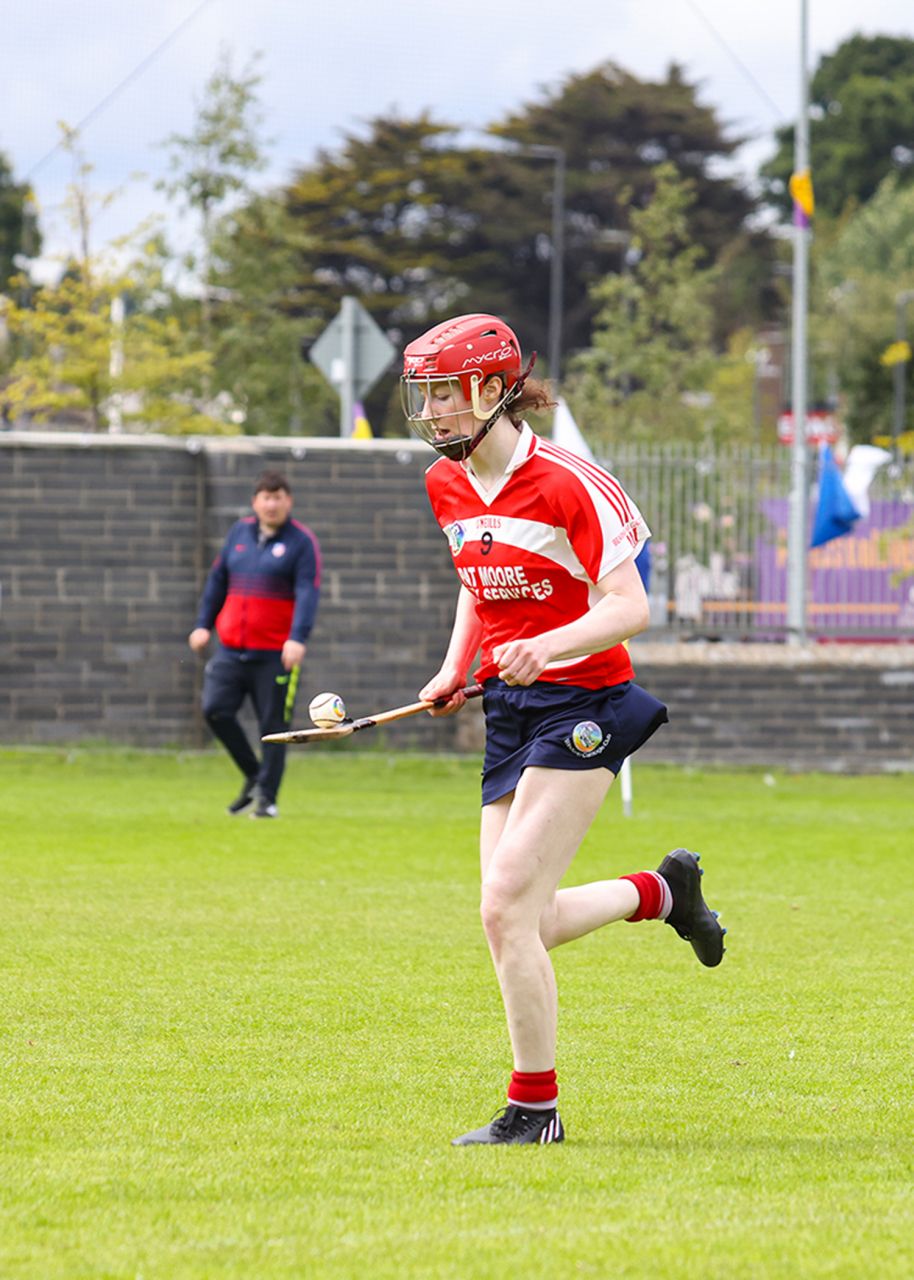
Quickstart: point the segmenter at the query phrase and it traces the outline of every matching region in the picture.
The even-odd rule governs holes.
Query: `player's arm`
[[[529,685],[535,681],[549,663],[601,652],[644,631],[649,624],[649,605],[633,556],[621,562],[595,584],[601,598],[587,613],[573,622],[531,638],[514,640],[496,647],[492,654],[499,665],[499,676],[510,685]]]
[[[207,577],[198,607],[197,618],[194,628],[187,639],[192,650],[198,653],[203,651],[208,643],[215,620],[225,602],[228,586],[227,550],[234,531],[234,526],[227,536],[225,544],[213,563]]]
[[[283,645],[282,662],[285,670],[291,670],[303,661],[306,651],[306,642],[314,624],[320,595],[317,548],[309,537],[302,547],[297,558],[293,580],[294,610],[289,636]]]
[[[449,714],[460,709],[466,700],[460,691],[465,686],[468,669],[479,648],[482,634],[482,625],[477,613],[477,598],[465,587],[460,586],[451,637],[445,657],[438,672],[419,692],[420,699],[432,701],[457,693],[446,706],[432,711],[433,716]]]

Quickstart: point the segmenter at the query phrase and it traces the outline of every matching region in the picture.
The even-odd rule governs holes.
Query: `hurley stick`
[[[435,707],[445,705],[447,698],[434,701],[420,701],[362,718],[343,721],[339,725],[327,728],[316,728],[283,732],[264,736],[261,741],[265,743],[288,744],[301,744],[314,741],[326,741],[346,737],[359,731],[412,716]],[[474,698],[483,694],[483,687],[477,684],[466,687],[462,691],[466,698]]]

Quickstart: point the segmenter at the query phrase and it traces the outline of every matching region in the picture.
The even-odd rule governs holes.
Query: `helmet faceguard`
[[[437,325],[405,348],[401,398],[406,419],[413,432],[451,460],[464,461],[470,456],[498,418],[520,394],[535,361],[535,353],[524,371],[518,338],[504,322],[488,314],[467,314]],[[481,423],[476,432],[438,438],[438,431],[456,425],[458,417]],[[497,375],[502,387],[498,398],[483,405],[483,388]],[[453,405],[455,394],[464,403]]]

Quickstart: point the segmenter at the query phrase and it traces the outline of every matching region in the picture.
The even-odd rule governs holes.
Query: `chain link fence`
[[[597,459],[617,477],[642,510],[652,530],[648,577],[653,637],[783,641],[786,633],[787,539],[790,480],[790,451],[785,448],[730,448],[713,451],[683,444],[656,447],[622,446]],[[870,514],[856,522],[852,532],[808,552],[807,626],[810,639],[897,641],[914,639],[914,468],[910,461],[882,468],[870,491]],[[810,524],[817,499],[817,460],[810,453]]]

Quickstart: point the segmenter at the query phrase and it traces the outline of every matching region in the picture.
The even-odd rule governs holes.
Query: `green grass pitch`
[[[568,1142],[551,1148],[451,1149],[450,1136],[486,1121],[502,1101],[510,1065],[502,1014],[477,915],[478,761],[360,752],[343,747],[292,754],[278,823],[225,817],[237,781],[222,755],[0,750],[2,927],[0,1005],[0,1278],[51,1280],[332,1277],[492,1280],[580,1277],[725,1279],[914,1276],[914,777],[848,778],[634,768],[635,816],[625,820],[612,793],[568,877],[571,883],[648,867],[681,843],[702,852],[707,896],[731,931],[722,968],[706,972],[668,927],[618,924],[555,953],[561,1000],[559,1075]]]

